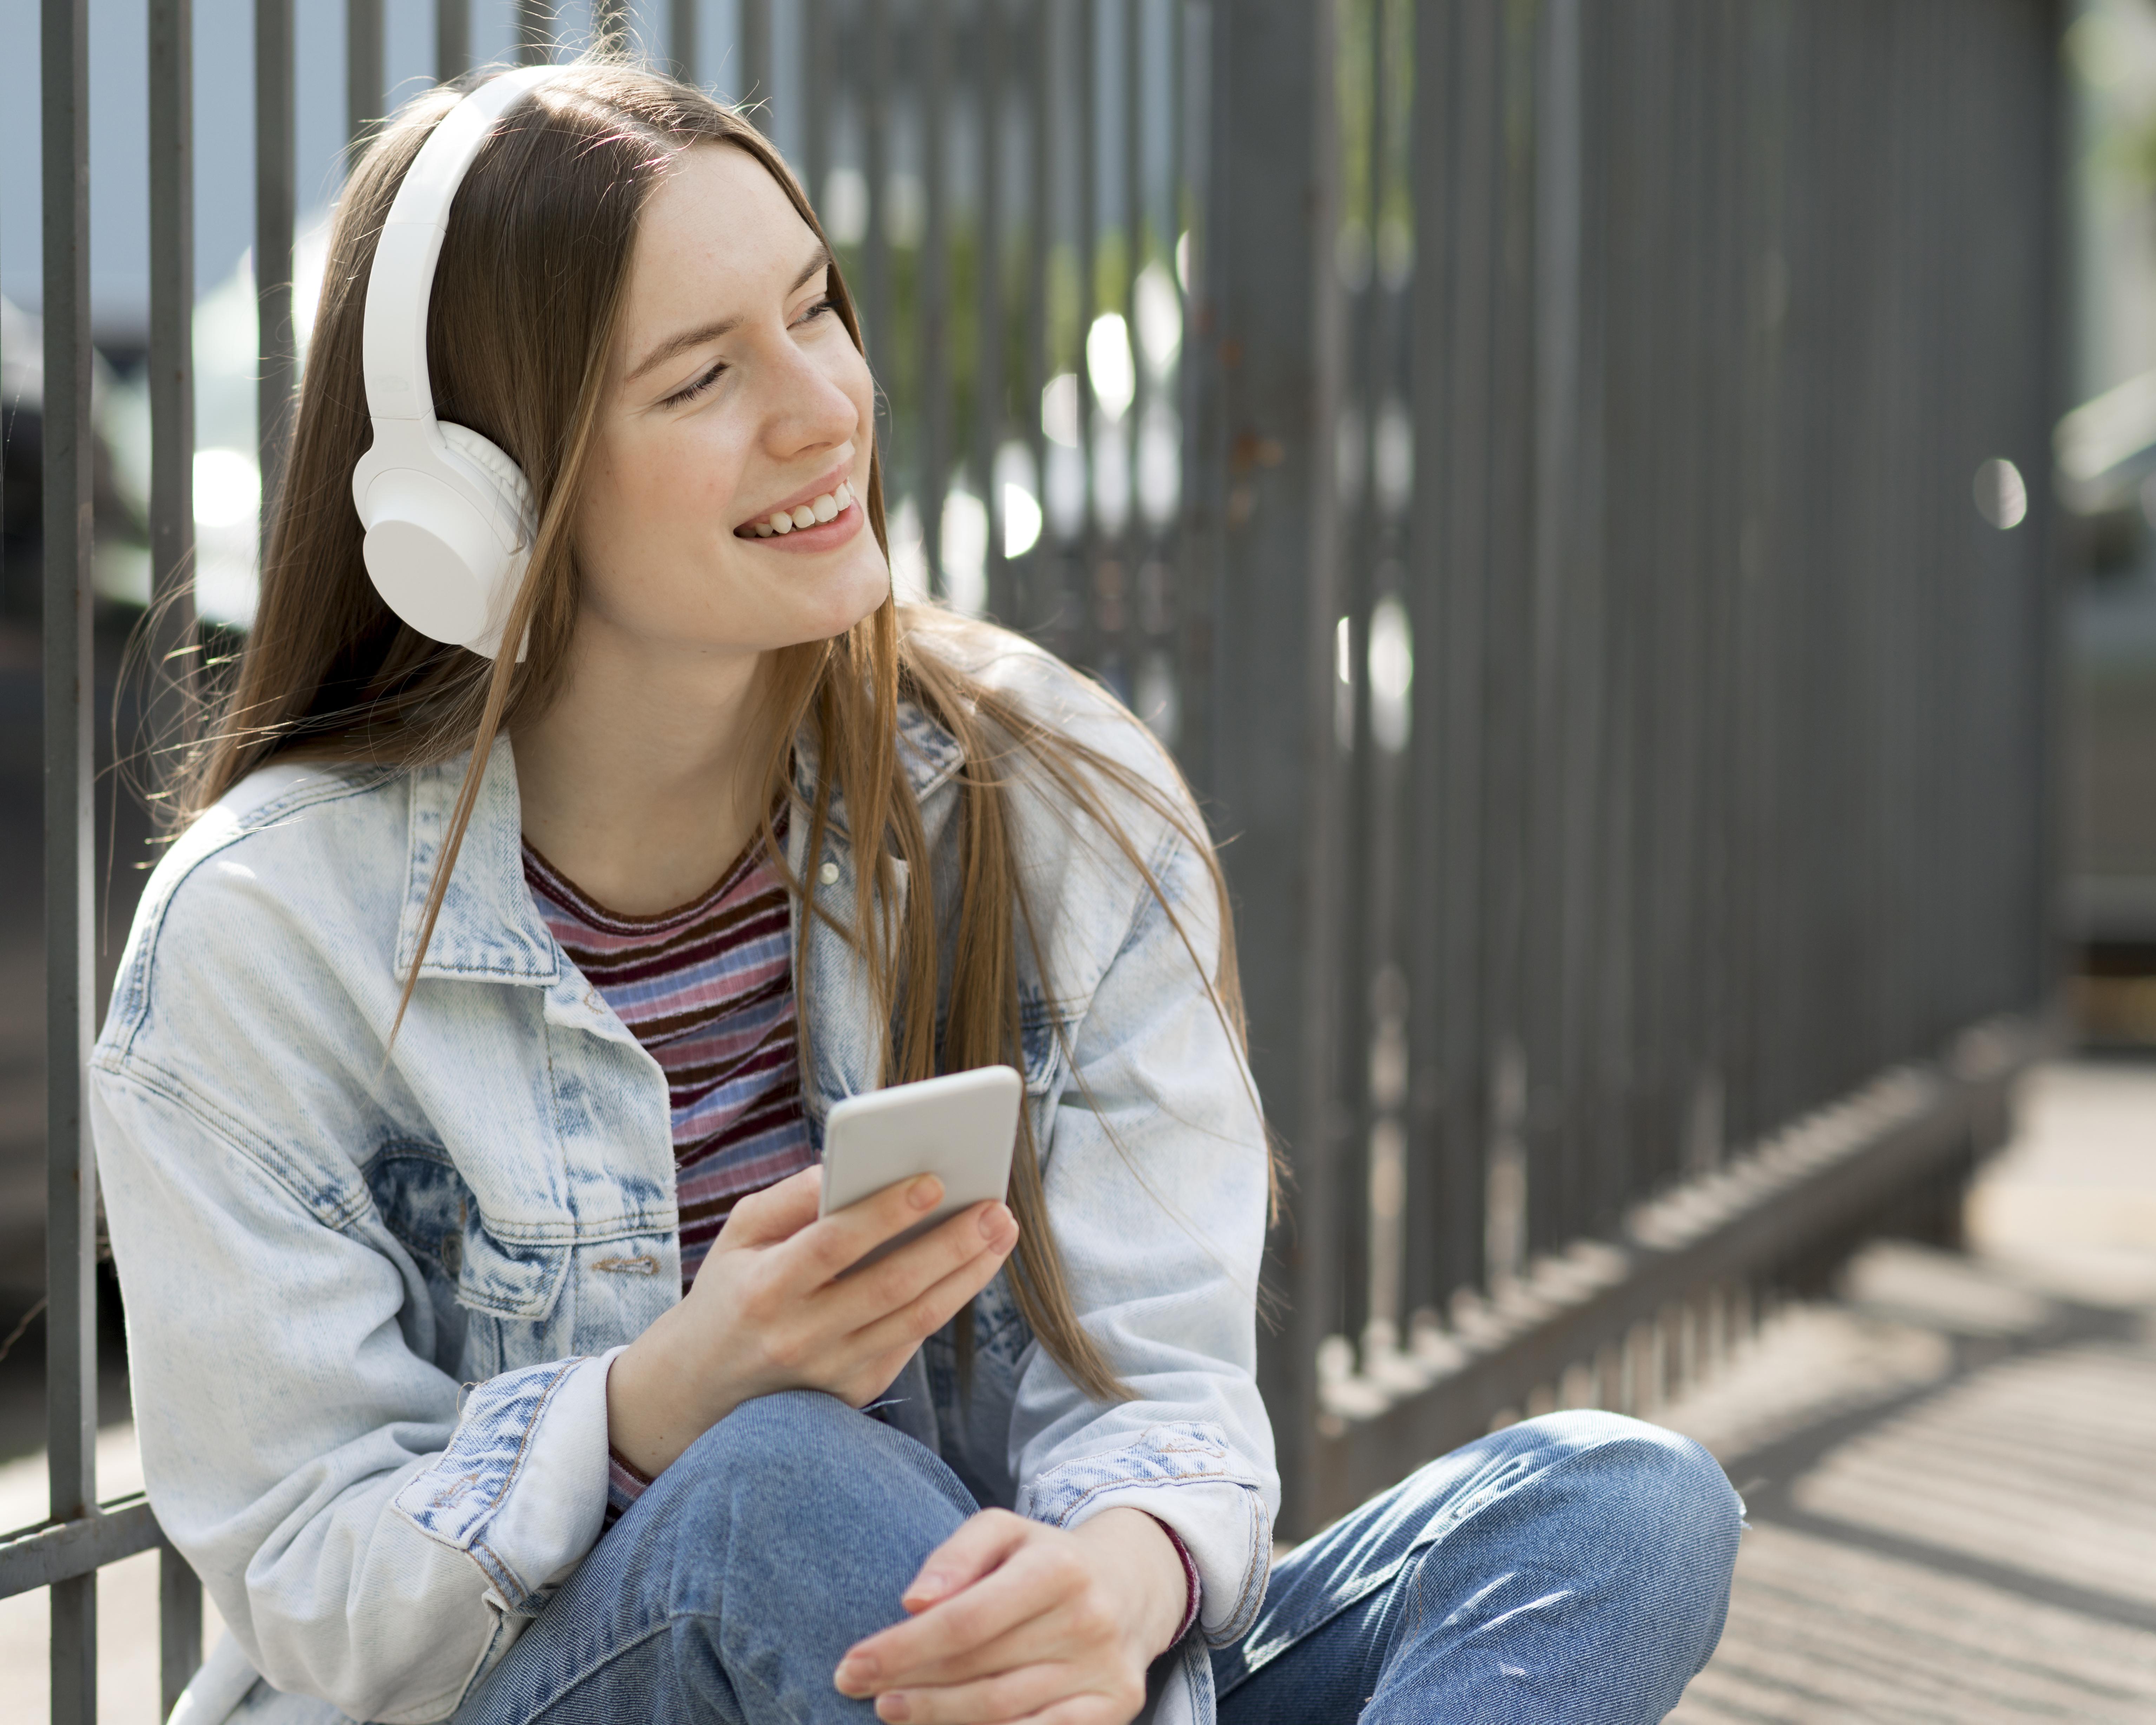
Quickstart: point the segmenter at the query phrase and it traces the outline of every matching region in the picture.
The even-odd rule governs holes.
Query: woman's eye
[[[696,398],[711,388],[727,368],[724,362],[718,362],[683,388],[666,398],[665,404],[669,406],[680,404]]]
[[[826,298],[816,302],[807,308],[798,321],[801,324],[807,324],[834,311],[834,308],[832,300]]]

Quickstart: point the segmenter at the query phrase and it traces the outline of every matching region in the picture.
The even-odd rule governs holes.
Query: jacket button
[[[458,1276],[461,1269],[463,1241],[460,1234],[449,1231],[443,1235],[439,1244],[439,1260],[445,1274],[452,1277]]]
[[[825,861],[819,870],[819,880],[825,886],[834,885],[838,881],[840,871],[836,861]]]

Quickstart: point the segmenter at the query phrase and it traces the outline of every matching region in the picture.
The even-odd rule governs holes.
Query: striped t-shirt
[[[527,844],[524,850],[525,875],[535,903],[567,955],[661,1067],[670,1084],[683,1286],[685,1291],[737,1201],[814,1163],[815,1158],[799,1091],[787,891],[773,861],[754,840],[715,886],[691,903],[654,916],[629,916],[596,904]]]

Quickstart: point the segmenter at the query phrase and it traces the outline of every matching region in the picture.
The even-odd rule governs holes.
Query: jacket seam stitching
[[[265,1141],[259,1141],[242,1123],[210,1101],[177,1075],[140,1056],[119,1057],[116,1055],[98,1056],[91,1063],[109,1077],[177,1107],[204,1131],[255,1166],[323,1225],[341,1232],[364,1218],[373,1207],[372,1196],[362,1180],[336,1206],[327,1209],[297,1188]]]
[[[153,911],[153,926],[115,990],[117,997],[124,988],[127,1009],[120,1016],[126,1032],[115,1040],[129,1055],[148,1018],[155,959],[170,906],[178,891],[203,865],[240,841],[266,830],[289,815],[310,808],[368,794],[396,778],[398,769],[384,769],[312,788],[296,788],[254,809],[239,820],[234,831],[193,860],[177,878],[162,888]]]

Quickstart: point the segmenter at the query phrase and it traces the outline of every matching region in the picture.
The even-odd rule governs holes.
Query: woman
[[[1445,1458],[1273,1568],[1271,1436],[1254,1384],[1254,1302],[1270,1169],[1241,1045],[1228,907],[1202,824],[1171,764],[1110,698],[1011,635],[891,599],[868,372],[851,307],[802,190],[745,121],[649,72],[593,63],[518,95],[463,174],[420,311],[430,406],[521,512],[529,557],[473,650],[427,638],[383,603],[398,572],[356,515],[389,438],[367,290],[391,200],[455,95],[414,101],[357,164],[339,214],[254,631],[180,804],[188,823],[146,894],[93,1066],[93,1105],[153,1502],[232,1630],[189,1694],[189,1720],[1040,1720],[1656,1719],[1717,1640],[1738,1527],[1734,1494],[1696,1446],[1614,1415],[1532,1420]],[[845,1094],[1003,1060],[1029,1091],[1008,1203],[976,1205],[853,1278],[836,1273],[937,1201],[928,1178],[816,1219],[819,1122]]]

